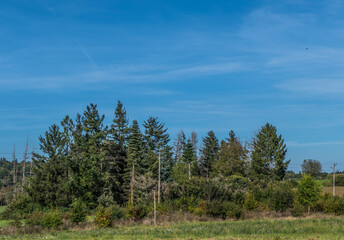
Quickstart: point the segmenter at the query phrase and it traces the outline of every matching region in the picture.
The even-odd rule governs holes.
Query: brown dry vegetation
[[[342,197],[344,194],[344,186],[339,186],[335,188],[336,197],[337,196],[338,196]],[[332,194],[333,192],[333,188],[331,187],[323,187],[323,189],[322,190],[324,194],[327,193]]]

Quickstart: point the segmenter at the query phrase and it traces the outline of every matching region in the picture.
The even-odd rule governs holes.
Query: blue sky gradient
[[[255,132],[267,122],[275,125],[286,141],[291,170],[299,171],[302,159],[311,158],[321,161],[325,171],[329,171],[333,161],[338,162],[338,170],[344,170],[344,93],[344,6],[342,1],[309,1],[305,0],[255,1],[113,1],[73,1],[3,0],[0,4],[0,155],[10,158],[14,143],[17,145],[19,160],[24,150],[26,137],[30,136],[30,144],[38,149],[38,136],[46,131],[51,124],[60,122],[66,114],[73,116],[84,111],[86,105],[92,102],[98,104],[101,113],[106,114],[106,123],[111,123],[117,98],[123,102],[127,110],[130,120],[136,119],[141,123],[150,116],[158,116],[160,121],[165,123],[173,140],[178,131],[183,130],[188,134],[195,130],[200,138],[213,129],[220,139],[227,137],[229,130],[233,129],[242,141],[250,141]]]

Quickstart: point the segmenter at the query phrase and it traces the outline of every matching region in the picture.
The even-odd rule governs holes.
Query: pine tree
[[[126,164],[125,175],[124,174],[125,179],[130,203],[133,204],[135,197],[134,193],[135,191],[134,186],[136,177],[145,174],[147,171],[147,165],[145,157],[145,148],[142,134],[139,128],[138,122],[134,119],[130,130],[128,149],[128,156]]]
[[[128,139],[129,131],[127,114],[125,109],[120,101],[118,101],[117,106],[115,110],[115,116],[109,130],[108,140],[106,145],[107,147],[106,166],[106,170],[108,174],[108,179],[109,187],[114,194],[117,202],[122,203],[126,199],[122,199],[124,191],[123,187],[125,182],[124,176],[123,175],[126,167],[128,144]]]
[[[185,149],[182,156],[182,162],[186,164],[187,166],[188,172],[187,174],[189,178],[192,176],[196,175],[197,171],[197,159],[195,150],[192,143],[190,139],[188,139]]]
[[[107,129],[103,125],[104,115],[100,116],[96,105],[90,104],[84,112],[82,116],[79,113],[77,116],[75,128],[73,132],[73,136],[74,142],[72,146],[72,161],[71,168],[73,173],[71,184],[72,190],[75,195],[80,198],[91,207],[95,206],[98,198],[102,193],[106,178],[103,178],[104,162],[106,153],[104,147],[104,141],[106,138]]]
[[[201,150],[201,154],[200,165],[201,174],[207,178],[209,178],[210,174],[211,174],[213,165],[216,160],[218,156],[219,148],[219,144],[214,132],[213,131],[209,131],[206,137],[203,138],[203,145]]]
[[[148,160],[149,169],[152,173],[154,178],[158,175],[157,171],[158,169],[158,155],[159,149],[162,149],[168,144],[169,140],[169,135],[165,132],[167,132],[167,128],[165,128],[164,124],[159,122],[157,118],[155,117],[149,117],[149,119],[148,120],[144,122],[143,126],[145,127],[145,135],[144,135],[146,143],[147,151],[147,162]]]
[[[40,148],[44,155],[33,153],[34,166],[32,170],[34,175],[30,179],[30,184],[27,190],[33,201],[44,206],[67,206],[71,201],[71,195],[68,186],[68,171],[66,159],[66,154],[65,150],[66,146],[66,140],[63,134],[57,125],[52,125],[46,133],[44,137],[40,136],[39,138],[40,144]]]
[[[219,156],[214,165],[214,174],[223,176],[227,177],[231,175],[239,175],[243,176],[245,169],[245,163],[247,156],[247,151],[246,149],[235,135],[234,131],[231,130],[229,134],[229,138],[226,139],[226,141],[221,141],[220,151],[219,152]]]
[[[167,145],[163,150],[161,154],[161,181],[164,182],[168,182],[172,181],[172,179],[171,175],[173,166],[175,162],[173,160],[173,156],[172,147],[171,147]]]
[[[282,180],[285,175],[290,160],[284,161],[287,150],[286,148],[286,144],[284,144],[284,140],[281,135],[277,136],[277,131],[276,127],[268,123],[261,128],[259,132],[255,136],[253,143],[253,150],[251,156],[251,167],[255,176],[261,179],[269,179]]]

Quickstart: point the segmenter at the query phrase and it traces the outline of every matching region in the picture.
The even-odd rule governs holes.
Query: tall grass
[[[19,238],[23,239],[38,238],[69,239],[162,239],[344,239],[344,218],[308,219],[274,220],[257,220],[235,221],[211,222],[201,222],[174,224],[165,226],[156,226],[158,227],[146,226],[122,227],[115,229],[92,230],[86,231],[75,231],[53,232],[47,234],[28,236],[8,236],[5,238],[14,239]]]

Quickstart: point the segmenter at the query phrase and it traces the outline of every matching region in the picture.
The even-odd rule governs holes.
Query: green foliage
[[[96,216],[94,220],[98,228],[105,228],[110,226],[111,222],[111,211],[109,209],[99,208],[97,211]]]
[[[272,194],[270,200],[269,208],[276,211],[283,212],[288,208],[292,208],[294,201],[294,194],[292,185],[288,182],[283,182],[279,183],[275,183],[277,184],[273,187],[271,194]]]
[[[57,228],[63,224],[63,216],[60,212],[56,210],[52,210],[52,211],[43,214],[42,217],[40,225],[45,228]]]
[[[251,211],[255,210],[258,206],[258,202],[257,201],[252,193],[248,192],[246,196],[246,199],[244,203],[244,207],[247,211]]]
[[[293,217],[301,217],[305,211],[305,207],[296,200],[294,203],[294,205],[292,209],[291,213]]]
[[[229,136],[226,140],[221,142],[218,159],[214,163],[213,169],[214,171],[214,175],[218,175],[226,177],[233,175],[237,175],[241,176],[245,174],[245,161],[247,157],[247,151],[236,136],[234,132],[230,130]]]
[[[153,173],[153,177],[157,177],[158,161],[158,155],[159,149],[164,149],[168,143],[170,139],[169,138],[169,134],[167,134],[167,129],[164,124],[159,122],[157,117],[149,117],[147,121],[144,121],[143,125],[145,129],[144,136],[146,144],[147,152],[147,160],[149,168],[149,170]]]
[[[218,140],[213,131],[209,131],[206,137],[203,138],[201,153],[200,164],[201,175],[207,178],[209,178],[210,175],[213,169],[213,166],[215,162],[218,157],[219,148],[219,144]]]
[[[30,178],[30,184],[27,189],[27,191],[33,201],[43,206],[53,207],[70,205],[71,197],[69,190],[67,165],[66,148],[67,141],[63,133],[58,126],[54,124],[49,128],[44,137],[40,136],[39,138],[40,142],[40,148],[44,155],[33,153],[33,177]]]
[[[284,161],[287,150],[281,135],[277,136],[277,128],[268,123],[260,129],[260,130],[255,136],[253,143],[253,150],[251,156],[252,160],[251,162],[251,166],[256,178],[261,179],[269,180],[273,179],[278,180],[282,180],[284,177],[288,166],[290,161]]]
[[[116,204],[114,204],[108,207],[108,208],[111,213],[111,220],[117,220],[125,218],[126,215],[125,210],[125,209]]]
[[[73,202],[71,211],[70,216],[71,222],[76,223],[84,222],[86,220],[87,212],[86,205],[80,198],[78,199],[77,199]]]
[[[126,210],[127,217],[128,219],[139,220],[145,217],[149,212],[147,206],[139,205],[133,206],[135,205],[129,205]]]
[[[30,197],[26,194],[17,194],[16,198],[10,203],[2,213],[1,216],[2,219],[20,219],[25,218],[29,215],[35,211],[40,210],[41,208],[38,204],[34,203]]]
[[[312,206],[320,197],[320,192],[321,190],[318,184],[314,181],[310,175],[304,174],[299,184],[299,186],[297,190],[298,200],[303,206]]]
[[[302,173],[305,174],[310,174],[313,178],[318,176],[321,173],[322,169],[322,165],[319,161],[311,159],[305,159],[302,164],[301,166],[302,168]]]
[[[239,219],[242,215],[242,207],[232,202],[227,201],[221,202],[217,201],[213,201],[207,203],[206,211],[207,215],[214,217],[221,217],[222,219],[226,219],[226,217],[234,218]]]

